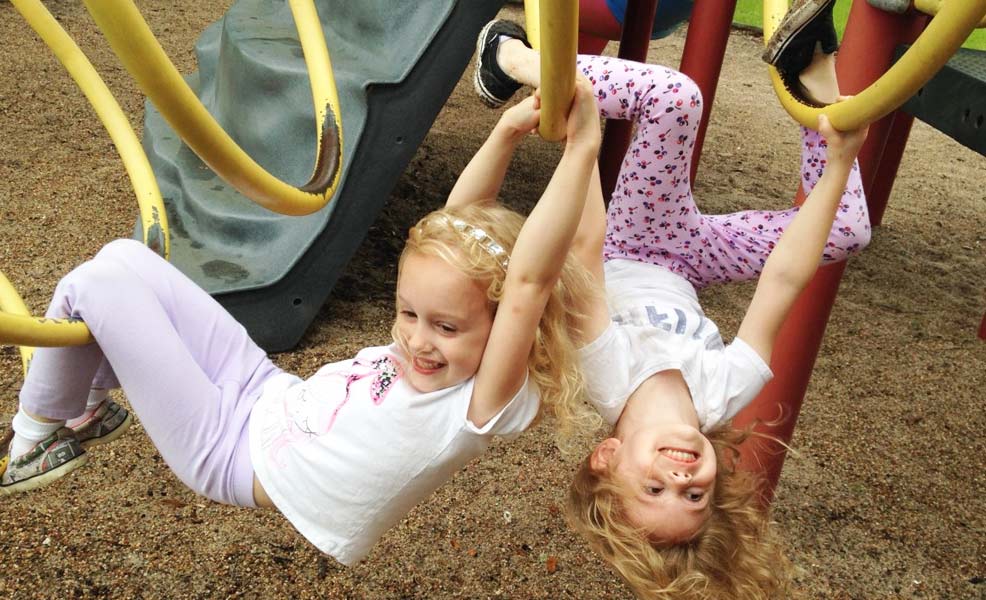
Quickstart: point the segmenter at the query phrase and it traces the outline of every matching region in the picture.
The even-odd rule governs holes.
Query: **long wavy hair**
[[[690,541],[674,544],[652,542],[646,534],[629,522],[622,499],[626,493],[610,471],[597,472],[590,467],[589,456],[583,461],[572,483],[565,514],[571,526],[582,535],[599,555],[615,569],[639,598],[656,599],[748,599],[787,598],[791,593],[792,566],[785,556],[767,512],[759,503],[760,485],[754,474],[736,469],[738,447],[751,433],[724,427],[706,435],[715,447],[718,467],[710,516],[699,532]]]
[[[599,292],[587,270],[569,256],[543,311],[531,350],[527,358],[530,377],[540,391],[542,412],[546,410],[557,418],[557,434],[560,445],[565,445],[576,433],[597,428],[600,418],[584,401],[584,380],[579,366],[578,349],[581,345],[580,316],[572,307],[582,306],[585,299]],[[491,310],[494,315],[504,290],[506,272],[498,258],[477,238],[463,233],[452,226],[452,219],[459,219],[474,228],[480,228],[506,251],[507,255],[511,254],[525,217],[495,202],[436,210],[422,218],[410,231],[398,267],[400,273],[409,254],[416,253],[438,256],[474,280],[484,283]],[[406,350],[406,343],[398,337],[396,323],[392,333],[395,341]]]

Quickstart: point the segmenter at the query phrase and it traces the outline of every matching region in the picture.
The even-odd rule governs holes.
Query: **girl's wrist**
[[[576,153],[584,153],[596,157],[598,154],[600,146],[600,140],[598,138],[587,139],[579,139],[567,140],[565,146],[565,153],[573,152]]]
[[[515,145],[519,143],[528,133],[520,131],[513,126],[502,121],[497,124],[494,130],[494,133],[500,142]]]

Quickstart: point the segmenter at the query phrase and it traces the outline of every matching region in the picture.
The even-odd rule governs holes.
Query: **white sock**
[[[20,407],[12,421],[11,426],[15,433],[10,446],[10,457],[16,458],[28,452],[39,442],[43,440],[65,425],[65,421],[58,421],[50,423],[36,420],[25,412]]]
[[[94,388],[90,390],[87,400],[85,409],[82,414],[75,418],[68,420],[65,425],[70,428],[74,428],[88,420],[99,406],[107,399],[109,390],[105,389]]]

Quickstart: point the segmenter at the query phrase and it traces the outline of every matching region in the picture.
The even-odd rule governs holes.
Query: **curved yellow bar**
[[[333,195],[341,174],[341,127],[335,117],[339,114],[337,98],[326,97],[316,101],[316,112],[330,105],[333,117],[318,125],[321,132],[319,152],[316,159],[316,173],[310,182],[300,187],[290,185],[271,175],[247,155],[229,136],[208,112],[168,58],[131,0],[85,0],[85,5],[122,63],[164,117],[190,148],[218,175],[246,196],[268,209],[285,215],[306,215],[321,209]],[[321,27],[316,17],[299,26],[299,33]],[[318,52],[317,44],[303,43],[306,60],[312,60],[309,52]],[[312,84],[313,94],[325,93],[326,85]],[[330,72],[314,73],[310,69],[310,76],[331,77]],[[329,65],[327,51],[322,64]]]
[[[963,0],[944,3],[938,14],[906,53],[879,79],[849,100],[822,108],[813,108],[798,102],[785,87],[775,67],[769,68],[775,91],[782,105],[793,118],[806,127],[817,129],[817,115],[824,113],[829,117],[834,127],[842,131],[854,129],[873,122],[892,112],[920,89],[952,56],[986,14],[986,0]],[[789,6],[787,0],[764,0],[764,41],[769,40]]]
[[[6,276],[0,273],[0,326],[0,342],[22,346],[21,353],[25,371],[33,351],[32,346],[61,346],[82,345],[94,341],[84,322],[64,319],[51,319],[31,316],[26,306]]]
[[[87,326],[81,320],[59,319],[52,319],[27,315],[17,315],[4,312],[0,314],[0,329],[4,330],[5,343],[50,347],[83,345],[94,341]]]
[[[933,16],[938,14],[946,0],[914,0],[914,8],[922,13]],[[976,28],[982,28],[986,27],[986,15],[978,22]],[[955,0],[947,0],[951,2]]]
[[[578,26],[578,4],[571,0],[541,0],[539,26],[540,26],[541,116],[539,132],[544,139],[557,142],[565,137],[566,129],[566,116],[574,95]]]
[[[145,244],[166,259],[170,254],[170,243],[165,210],[153,171],[139,141],[123,111],[86,56],[39,0],[11,0],[14,6],[54,53],[87,98],[109,134],[123,162],[134,189],[139,208]]]
[[[0,320],[5,315],[15,315],[19,316],[30,315],[29,311],[21,298],[13,286],[3,273],[0,271]],[[34,348],[30,346],[22,346],[19,348],[21,356],[23,371],[26,373],[32,357]]]
[[[317,11],[312,0],[288,0],[297,27],[312,90],[317,128],[317,152],[313,174],[309,182],[300,189],[316,193],[322,193],[326,202],[335,193],[341,174],[341,160],[343,145],[340,105],[329,53]]]
[[[121,108],[86,56],[39,0],[12,0],[12,3],[65,67],[87,98],[107,130],[122,159],[133,186],[139,207],[144,243],[167,259],[170,252],[170,242],[165,211],[155,177],[141,145]],[[19,345],[25,372],[33,354],[34,346],[61,346],[85,344],[93,341],[87,327],[82,322],[32,317],[23,301],[6,277],[0,274],[0,342]]]

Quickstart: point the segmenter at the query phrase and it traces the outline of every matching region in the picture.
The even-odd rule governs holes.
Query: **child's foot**
[[[89,417],[79,423],[69,423],[83,449],[88,449],[93,446],[110,442],[118,438],[129,428],[133,419],[128,410],[122,407],[110,399],[106,399],[97,407]]]
[[[839,100],[840,92],[836,72],[834,54],[826,54],[817,47],[812,62],[797,75],[798,90],[804,99],[817,106],[823,106],[833,104]]]
[[[495,20],[488,23],[481,31],[477,40],[477,57],[473,80],[475,90],[485,104],[493,108],[498,108],[508,101],[515,92],[522,87],[521,83],[506,74],[497,61],[497,56],[501,41],[501,36],[520,41],[530,49],[525,30],[514,22],[503,20]]]
[[[9,455],[10,440],[13,436],[13,431],[9,430],[7,435],[0,445],[4,453],[0,460],[0,496],[31,490],[44,486],[84,465],[89,458],[71,429],[63,427],[40,442],[23,455],[12,459]]]
[[[811,104],[826,104],[819,98],[813,98],[798,77],[814,62],[816,53],[831,55],[838,49],[838,40],[833,21],[832,12],[835,0],[795,0],[788,12],[769,41],[762,57],[764,61],[775,66],[788,88],[797,96]]]

